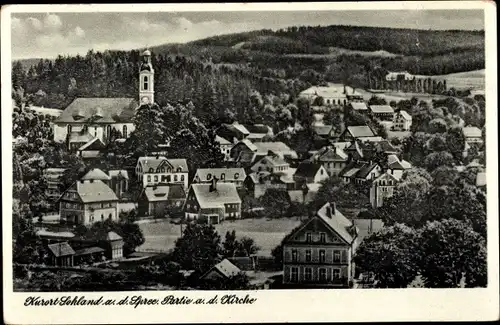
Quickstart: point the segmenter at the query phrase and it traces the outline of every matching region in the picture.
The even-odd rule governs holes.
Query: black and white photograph
[[[6,33],[10,33],[7,65],[10,96],[2,85],[2,153],[12,153],[3,161],[4,213],[4,228],[9,228],[8,246],[12,273],[8,280],[14,293],[29,293],[31,297],[59,293],[139,292],[178,291],[248,292],[275,291],[343,294],[340,289],[374,292],[378,289],[485,289],[498,283],[491,273],[489,242],[498,245],[498,230],[487,226],[493,217],[498,227],[498,209],[490,210],[491,191],[497,194],[496,86],[486,85],[488,75],[497,53],[487,54],[486,7],[426,9],[355,9],[339,9],[332,3],[329,10],[299,9],[247,10],[232,3],[233,11],[220,5],[211,10],[144,9],[117,4],[115,10],[56,8],[11,7]]]

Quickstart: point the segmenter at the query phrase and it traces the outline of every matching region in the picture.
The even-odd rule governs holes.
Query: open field
[[[466,88],[479,89],[485,89],[485,69],[480,69],[482,70],[478,70],[456,73],[446,75],[424,76],[416,76],[418,77],[422,77],[441,80],[444,79],[447,81],[447,89],[453,88],[460,89]]]
[[[270,220],[264,219],[246,219],[234,221],[227,221],[214,226],[223,240],[227,231],[235,230],[237,237],[247,236],[254,239],[256,243],[261,249],[258,254],[264,256],[269,256],[271,252],[291,230],[300,224],[300,220],[296,218],[290,219],[283,218]],[[176,239],[181,235],[181,226],[170,223],[170,220],[158,220],[157,222],[143,223],[139,225],[143,232],[145,237],[145,243],[137,249],[142,251],[149,250],[158,250],[167,251],[174,248]]]
[[[366,57],[383,57],[381,58],[395,57],[400,56],[383,50],[373,51],[368,51],[352,50],[344,48],[334,47],[329,47],[329,53],[323,54],[311,54],[303,53],[285,54],[284,56],[288,57],[303,58],[333,58],[337,57],[341,55],[358,55]]]

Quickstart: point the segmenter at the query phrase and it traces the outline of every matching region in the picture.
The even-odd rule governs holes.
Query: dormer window
[[[207,175],[207,180],[210,180],[212,176],[209,172]]]
[[[153,168],[149,168],[149,173],[153,173],[154,171],[154,169]]]
[[[235,173],[234,178],[234,179],[238,179],[239,177],[239,173]]]
[[[180,165],[177,169],[177,172],[182,172],[182,168]]]
[[[221,180],[225,180],[225,173],[222,173],[221,176]]]

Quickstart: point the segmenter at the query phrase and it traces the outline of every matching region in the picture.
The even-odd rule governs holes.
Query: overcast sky
[[[289,26],[308,25],[347,25],[431,29],[441,30],[445,29],[484,30],[484,14],[482,10],[421,10],[385,11],[329,11],[315,12],[311,11],[267,12],[193,12],[167,13],[163,12],[141,13],[27,13],[12,15],[12,59],[50,57],[69,54],[84,54],[90,49],[102,51],[108,49],[131,49],[168,43],[181,43],[216,35],[263,29],[276,29]]]

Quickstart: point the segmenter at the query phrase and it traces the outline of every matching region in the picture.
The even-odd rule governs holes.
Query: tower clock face
[[[143,96],[141,99],[141,103],[144,104],[149,104],[150,102],[150,100],[148,96]]]

